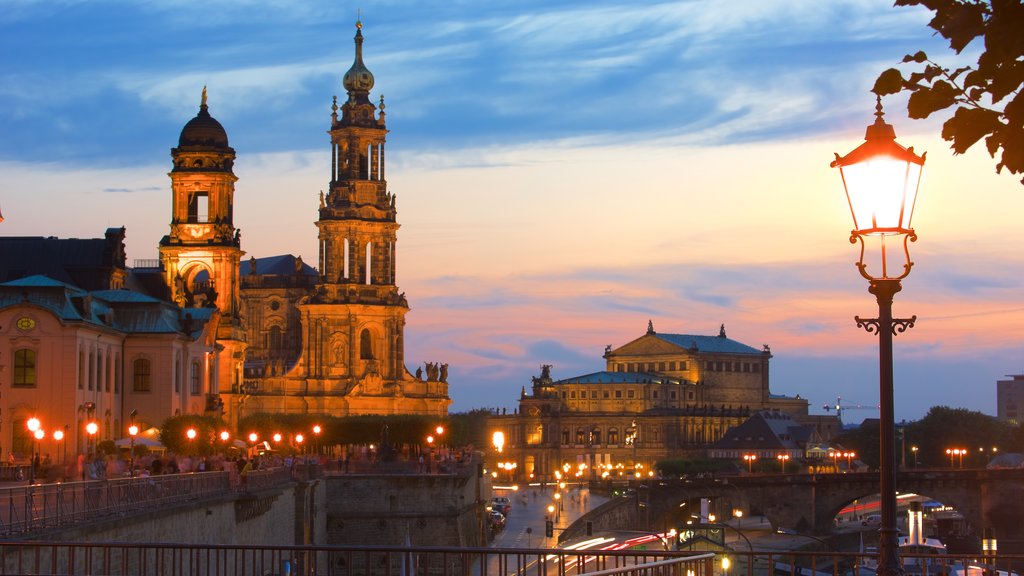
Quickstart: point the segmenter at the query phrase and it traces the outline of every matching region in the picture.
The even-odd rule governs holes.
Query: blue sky
[[[14,1],[0,15],[0,234],[98,237],[107,226],[127,226],[129,258],[152,258],[169,222],[169,152],[207,85],[211,112],[225,126],[237,155],[236,222],[249,255],[299,254],[315,263],[317,195],[329,180],[327,135],[331,95],[344,95],[340,79],[351,63],[357,6],[364,25],[366,66],[375,74],[374,99],[384,94],[388,116],[388,180],[400,207],[399,284],[410,300],[407,360],[450,362],[454,409],[514,405],[521,387],[548,362],[560,378],[599,370],[605,344],[621,345],[643,334],[649,318],[662,332],[715,334],[724,322],[731,338],[773,350],[772,391],[808,397],[817,410],[840,395],[859,405],[877,402],[875,339],[854,327],[853,315],[873,315],[874,302],[852,264],[856,257],[838,175],[827,167],[833,152],[845,153],[859,143],[874,107],[869,90],[877,74],[919,48],[953,65],[953,57],[926,25],[930,14],[877,1],[630,2],[224,2]],[[885,102],[900,141],[930,153],[915,223],[921,240],[912,249],[916,267],[896,300],[896,315],[919,315],[918,327],[896,339],[897,418],[918,418],[934,403],[995,412],[995,379],[1024,371],[1021,228],[1022,190],[1014,177],[994,175],[993,162],[980,150],[954,159],[938,136],[939,120],[909,121],[896,97]]]

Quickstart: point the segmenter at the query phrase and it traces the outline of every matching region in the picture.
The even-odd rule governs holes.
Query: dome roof
[[[228,147],[228,139],[226,131],[220,123],[209,114],[206,99],[206,89],[204,86],[199,113],[184,126],[181,132],[179,140],[179,147],[192,146],[205,146]]]
[[[371,72],[367,69],[362,60],[362,47],[363,37],[361,33],[361,23],[357,23],[357,32],[354,39],[356,47],[355,59],[351,67],[344,75],[343,84],[347,92],[351,94],[368,94],[374,85],[374,78]]]

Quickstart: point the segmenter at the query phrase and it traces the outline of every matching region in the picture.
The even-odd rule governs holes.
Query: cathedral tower
[[[240,316],[239,265],[243,252],[240,247],[240,231],[233,226],[233,203],[235,176],[232,170],[236,152],[229,146],[227,134],[223,127],[208,111],[206,90],[204,86],[199,112],[181,131],[178,147],[172,149],[173,168],[169,175],[172,185],[172,216],[169,235],[161,239],[159,248],[161,269],[172,299],[182,307],[216,307],[221,317],[216,340],[224,349],[217,360],[211,360],[210,373],[217,375],[217,387],[222,391],[229,390],[240,382],[242,361],[245,345],[244,330]]]
[[[338,414],[394,414],[405,413],[446,414],[449,401],[447,394],[447,366],[428,364],[426,380],[407,372],[404,359],[404,329],[408,303],[396,284],[396,245],[398,228],[395,197],[388,191],[385,176],[385,142],[387,133],[383,97],[376,106],[369,98],[375,79],[363,62],[361,24],[357,23],[354,62],[343,78],[347,100],[339,106],[335,96],[329,133],[331,145],[330,183],[326,196],[321,192],[317,227],[319,231],[319,280],[312,295],[298,304],[303,328],[303,350],[298,370],[304,372],[306,390],[323,395],[325,404],[319,411]]]

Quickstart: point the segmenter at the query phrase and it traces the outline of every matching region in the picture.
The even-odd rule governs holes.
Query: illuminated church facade
[[[416,414],[445,416],[449,406],[447,364],[429,363],[412,373],[406,368],[404,331],[409,304],[397,285],[397,204],[385,181],[386,118],[382,96],[376,105],[369,98],[375,79],[363,62],[361,25],[357,25],[354,62],[342,80],[348,97],[332,105],[329,128],[331,150],[328,194],[320,193],[318,221],[319,254],[315,268],[290,255],[246,259],[234,217],[236,156],[223,126],[210,114],[205,87],[198,114],[184,126],[172,155],[170,232],[159,241],[159,259],[127,267],[124,256],[125,229],[109,229],[105,239],[0,238],[4,248],[0,254],[0,450],[30,446],[24,423],[38,415],[48,429],[67,430],[63,445],[82,452],[88,442],[124,437],[130,412],[141,423],[158,425],[169,416],[194,413],[222,416],[233,426],[245,415],[260,413],[322,414],[331,416]],[[87,438],[85,423],[96,421],[100,432]]]

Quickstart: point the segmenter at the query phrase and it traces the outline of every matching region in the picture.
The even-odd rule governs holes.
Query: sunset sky
[[[377,80],[371,98],[385,97],[388,124],[387,177],[399,209],[398,283],[409,299],[406,362],[448,362],[454,412],[480,407],[512,407],[541,364],[554,364],[553,377],[566,378],[603,369],[602,350],[642,336],[650,319],[658,332],[715,335],[723,323],[730,338],[772,351],[771,391],[810,399],[813,413],[837,399],[870,407],[878,403],[877,338],[855,327],[853,315],[876,316],[876,304],[853,265],[858,256],[839,176],[828,163],[861,143],[875,104],[869,90],[877,74],[918,49],[951,66],[976,58],[975,45],[958,61],[927,25],[930,13],[880,1],[634,2],[588,1],[256,1],[12,1],[0,16],[0,236],[102,237],[104,228],[126,226],[129,260],[154,258],[170,220],[170,151],[208,86],[210,113],[223,124],[238,155],[235,218],[247,257],[291,253],[315,264],[318,194],[329,185],[329,107],[352,60],[357,7],[364,25],[364,61]],[[896,418],[918,419],[933,405],[959,406],[995,414],[995,380],[1024,371],[1024,188],[1013,175],[999,174],[982,148],[955,158],[938,136],[942,119],[908,120],[902,98],[883,101],[900,143],[929,153],[914,223],[920,240],[911,247],[915,266],[893,306],[896,316],[918,315],[918,326],[895,339]],[[847,422],[878,415],[871,408],[849,412]]]

